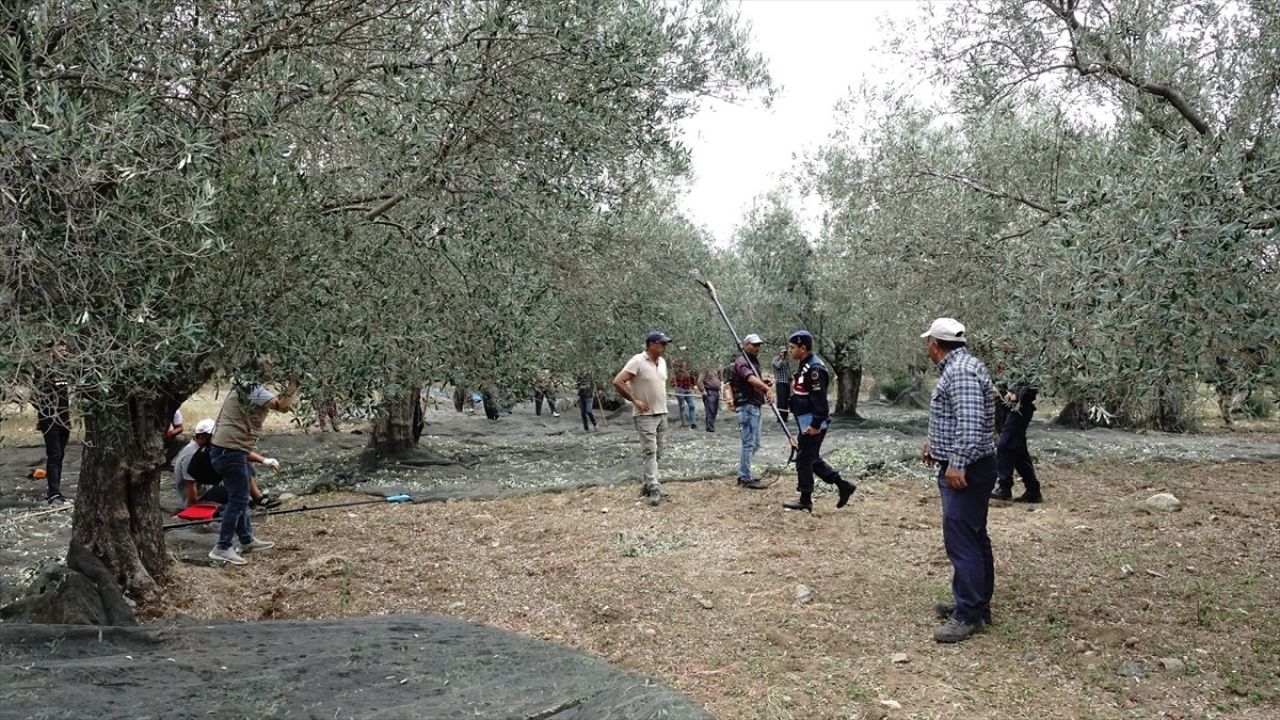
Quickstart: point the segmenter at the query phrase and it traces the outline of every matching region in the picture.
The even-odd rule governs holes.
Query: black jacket
[[[796,415],[811,414],[810,426],[816,429],[821,429],[823,424],[829,420],[830,413],[827,395],[830,377],[828,369],[819,357],[811,352],[800,364],[792,378],[789,401],[789,410]]]

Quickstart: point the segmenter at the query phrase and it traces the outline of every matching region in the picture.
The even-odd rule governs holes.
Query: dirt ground
[[[525,405],[495,424],[445,407],[429,409],[426,463],[361,472],[355,459],[366,436],[279,429],[263,442],[287,467],[272,483],[299,490],[340,488],[309,503],[360,499],[349,491],[409,490],[422,504],[372,505],[258,519],[258,533],[279,545],[242,568],[179,567],[164,603],[148,609],[151,619],[189,616],[198,619],[328,618],[430,611],[575,647],[681,690],[721,718],[1208,718],[1273,718],[1280,712],[1280,437],[1270,425],[1192,436],[1056,430],[1037,421],[1030,436],[1050,502],[1037,507],[993,505],[991,527],[997,558],[996,622],[988,633],[959,646],[939,646],[931,640],[931,605],[948,597],[949,566],[942,550],[937,493],[928,470],[912,461],[923,433],[923,415],[869,404],[867,423],[839,425],[828,442],[832,462],[860,480],[854,503],[836,512],[832,494],[821,495],[814,515],[785,513],[779,505],[794,492],[780,432],[767,430],[756,471],[776,483],[769,491],[738,491],[731,480],[738,434],[727,417],[717,433],[671,427],[665,477],[701,481],[668,483],[669,501],[655,510],[637,502],[635,438],[627,417],[614,418],[600,433],[583,433],[572,407],[559,418],[535,417]],[[0,466],[0,524],[8,546],[3,571],[34,566],[40,553],[29,538],[44,533],[46,555],[65,545],[65,513],[33,519],[21,503],[39,490],[14,474],[39,461],[39,447],[6,449]],[[1167,490],[1185,502],[1182,512],[1153,514],[1139,508],[1143,498]]]
[[[785,482],[766,492],[737,491],[729,479],[677,485],[670,502],[655,510],[639,504],[631,487],[594,488],[548,495],[403,506],[371,506],[273,518],[258,529],[279,544],[241,569],[182,568],[168,613],[184,613],[200,618],[325,618],[425,611],[489,624],[575,647],[684,691],[722,718],[1224,717],[1273,719],[1280,710],[1280,465],[1104,464],[1044,468],[1049,503],[1031,510],[1010,504],[992,508],[991,530],[999,564],[994,626],[986,635],[954,647],[932,642],[931,603],[946,599],[950,569],[941,548],[936,490],[916,479],[891,477],[864,484],[851,507],[836,512],[829,496],[815,515],[784,513]],[[1137,504],[1156,491],[1172,491],[1186,504],[1182,513],[1147,514]],[[809,603],[796,600],[799,584],[813,591]],[[1141,677],[1118,676],[1127,662]]]

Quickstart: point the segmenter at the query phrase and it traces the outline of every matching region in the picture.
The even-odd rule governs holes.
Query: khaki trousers
[[[652,415],[638,415],[634,417],[635,426],[640,437],[644,483],[644,488],[646,492],[660,487],[658,476],[658,462],[660,458],[667,425],[667,415],[664,413]]]

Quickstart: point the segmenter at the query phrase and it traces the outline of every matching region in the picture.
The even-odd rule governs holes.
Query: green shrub
[[[905,376],[897,376],[886,382],[880,383],[878,387],[880,395],[888,402],[894,402],[909,387],[910,383],[909,379]]]
[[[1274,412],[1274,403],[1261,392],[1255,391],[1251,396],[1242,403],[1241,408],[1242,413],[1248,417],[1259,419],[1267,419],[1271,418]]]

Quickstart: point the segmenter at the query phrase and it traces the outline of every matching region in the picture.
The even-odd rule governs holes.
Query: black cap
[[[645,343],[647,344],[653,342],[670,343],[671,338],[661,331],[654,330],[645,335]]]

